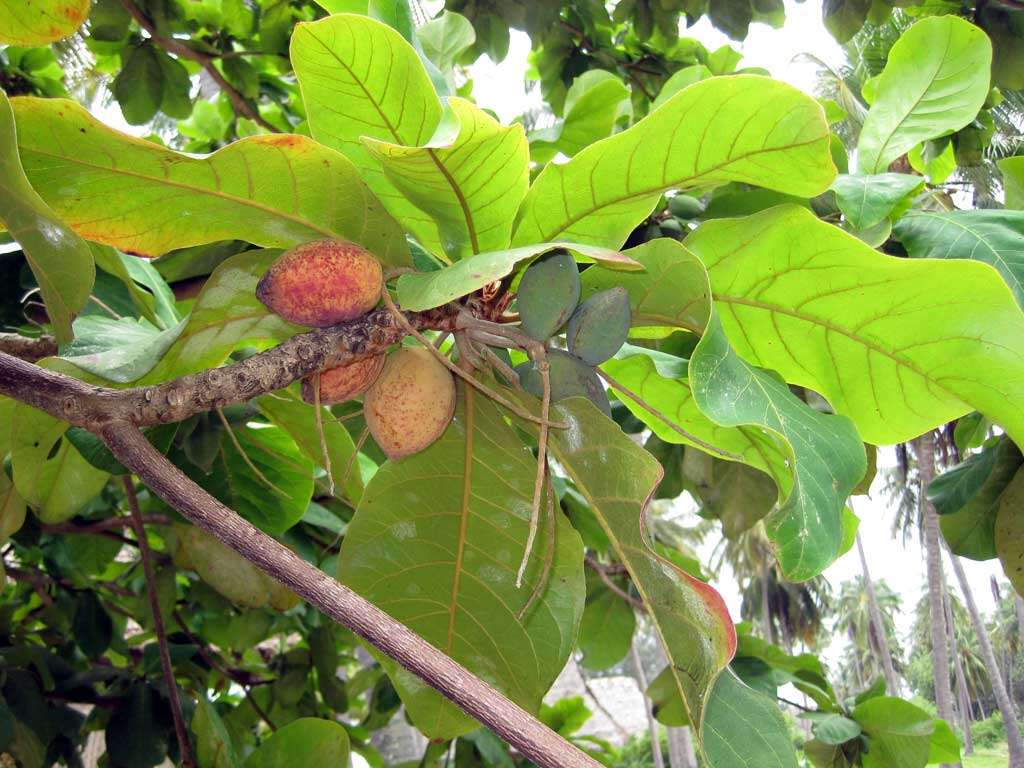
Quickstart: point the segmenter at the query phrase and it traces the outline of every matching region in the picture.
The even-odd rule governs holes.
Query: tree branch
[[[155,25],[132,0],[122,0],[122,4],[135,21],[147,32],[152,40],[165,50],[182,58],[191,60],[199,64],[218,85],[230,100],[235,114],[252,120],[269,132],[275,133],[280,131],[264,119],[236,88],[232,86],[214,64],[214,57],[195,50],[175,38],[163,36],[157,29]]]
[[[69,522],[56,524],[43,524],[39,526],[41,531],[51,534],[97,534],[126,527],[134,527],[134,522],[117,517],[112,517],[89,524],[81,525]],[[143,517],[143,523],[161,525],[167,525],[171,524],[171,519],[164,515],[149,515]]]
[[[182,768],[196,768],[182,711],[158,595],[156,585],[156,577],[142,515],[134,489],[134,483],[130,476],[126,475],[122,479],[130,511],[131,521],[138,543],[145,580],[145,586],[153,619],[154,629],[158,644],[159,656],[169,700],[175,732],[178,743]]]
[[[53,337],[46,335],[33,338],[14,333],[0,333],[0,351],[30,362],[35,362],[45,357],[56,355],[58,351],[57,343]]]
[[[278,390],[309,374],[366,358],[385,351],[404,337],[405,332],[385,308],[349,322],[296,335],[269,350],[233,364],[182,377],[159,385],[118,390],[94,386],[56,372],[46,370],[0,351],[0,393],[22,401],[65,421],[97,433],[103,424],[113,421],[125,421],[140,426],[176,422],[215,408],[245,402],[257,396]],[[405,318],[417,329],[451,330],[456,319],[452,310],[442,308],[421,313],[406,313]]]
[[[542,768],[599,768],[599,764],[509,699],[371,603],[310,564],[206,493],[154,448],[134,425],[114,422],[106,424],[99,433],[117,459],[141,478],[154,492],[192,522],[214,536],[339,623],[346,626],[483,723]]]

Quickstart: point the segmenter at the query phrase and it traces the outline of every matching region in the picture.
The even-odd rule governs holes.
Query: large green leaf
[[[409,147],[420,147],[431,138],[442,116],[442,107],[417,52],[397,31],[378,21],[361,15],[337,14],[321,20],[297,25],[291,39],[291,59],[301,88],[311,133],[316,140],[344,154],[356,165],[368,185],[425,247],[436,253],[444,253],[442,238],[434,221],[396,189],[362,139],[366,137]]]
[[[1019,595],[1024,595],[1024,471],[1018,471],[1002,496],[995,527],[995,550],[1003,566],[1004,572]]]
[[[112,130],[90,116],[83,108],[69,101],[23,97],[12,101],[18,125],[22,159],[29,180],[53,209],[84,237],[134,253],[154,256],[172,249],[234,238],[269,247],[287,247],[317,238],[340,237],[361,243],[387,264],[408,263],[408,249],[398,227],[360,178],[359,170],[339,154],[302,136],[283,134],[253,136],[234,143],[206,157],[192,157]]]
[[[92,4],[91,0],[34,0],[30,2],[23,0],[0,0],[0,44],[31,46],[47,44],[73,34],[82,24],[88,15]]]
[[[548,164],[537,178],[521,207],[513,242],[518,245],[561,239],[619,247],[637,223],[652,211],[664,190],[713,187],[734,180],[804,196],[820,194],[833,181],[835,170],[829,150],[829,133],[822,109],[814,100],[782,82],[747,75],[709,79],[686,88],[628,130],[588,146],[565,164]]]
[[[0,221],[22,248],[38,284],[58,341],[65,342],[72,338],[71,322],[75,314],[85,305],[93,286],[95,270],[92,254],[87,243],[58,218],[44,200],[32,187],[23,169],[18,150],[18,135],[10,102],[0,90]],[[0,2],[0,28],[3,10]]]
[[[907,213],[896,223],[893,233],[903,244],[910,256],[920,258],[971,259],[984,262],[996,268],[1010,287],[1020,305],[1024,308],[1024,212],[1003,210],[935,211],[914,210]]]
[[[582,398],[572,398],[555,406],[555,416],[569,427],[552,431],[550,446],[555,458],[573,481],[608,536],[614,557],[627,567],[634,587],[648,608],[650,619],[664,648],[671,670],[671,688],[682,700],[690,722],[700,722],[713,682],[735,651],[735,632],[723,599],[713,588],[689,575],[653,551],[646,529],[645,508],[664,472],[659,463],[594,406]]]
[[[290,722],[275,732],[266,740],[244,761],[245,768],[289,768],[293,766],[319,766],[323,768],[348,765],[350,751],[348,733],[343,725],[332,720],[307,717]]]
[[[69,425],[29,406],[19,403],[14,408],[11,423],[11,455],[14,484],[18,492],[33,509],[43,523],[59,523],[71,518],[87,505],[105,485],[110,475],[97,469],[87,462],[63,434]]]
[[[877,225],[886,219],[901,200],[924,185],[924,178],[915,175],[896,173],[885,173],[873,175],[851,174],[839,174],[832,186],[836,196],[836,201],[845,218],[854,229],[863,230]]]
[[[471,22],[461,14],[445,10],[439,16],[430,20],[416,28],[416,35],[426,55],[442,73],[448,73],[452,70],[462,53],[475,42],[476,36]]]
[[[595,261],[606,264],[619,270],[640,268],[632,259],[615,250],[566,242],[544,243],[474,255],[439,270],[402,275],[397,283],[399,302],[404,310],[420,311],[440,306],[473,292],[510,274],[518,264],[538,257],[555,249],[568,249],[579,261]]]
[[[580,627],[578,643],[582,656],[581,663],[589,669],[602,670],[613,666],[623,659],[631,647],[636,621],[633,607],[588,570],[587,577],[587,596]]]
[[[848,495],[864,475],[867,466],[864,447],[852,423],[844,417],[824,414],[813,409],[793,394],[785,384],[773,375],[746,364],[732,349],[719,321],[714,316],[690,359],[690,379],[695,402],[713,421],[726,426],[753,426],[773,432],[786,441],[792,452],[793,485],[789,497],[764,521],[780,564],[788,580],[801,581],[817,575],[839,556],[843,541],[842,514]]]
[[[868,737],[868,750],[863,759],[864,768],[924,768],[928,761],[931,737],[935,727],[931,715],[907,701],[893,697],[880,696],[868,700],[860,704],[853,710],[852,715]]]
[[[999,160],[997,164],[1003,176],[1003,183],[1005,194],[1005,202],[1006,208],[1017,210],[1024,209],[1024,156],[1014,156]]]
[[[407,225],[412,229],[424,213],[436,224],[444,251],[452,262],[485,251],[494,251],[508,246],[516,213],[528,187],[529,148],[521,125],[504,127],[488,114],[468,101],[453,96],[448,102],[449,111],[434,137],[423,146],[408,146],[366,137],[362,142],[381,165],[387,178],[405,197],[400,203],[393,197],[383,196],[382,200],[399,222],[405,224],[404,215],[411,201],[420,211]]]
[[[420,453],[384,465],[370,481],[346,535],[339,561],[338,578],[530,711],[534,711],[571,654],[583,607],[582,545],[578,534],[561,514],[557,514],[552,554],[550,522],[544,518],[522,588],[515,588],[516,573],[526,541],[537,464],[496,406],[474,390],[462,387],[454,420],[439,440]],[[477,724],[421,681],[382,657],[414,723],[431,738],[448,738],[474,730]],[[523,618],[518,617],[541,578],[547,579],[540,596]],[[544,577],[544,559],[552,556],[551,572]]]
[[[128,318],[115,319],[104,315],[88,315],[74,322],[75,340],[62,349],[61,357],[81,369],[111,382],[126,383],[135,381],[153,368],[187,325],[183,322],[168,330],[160,331],[148,323]]]
[[[314,407],[304,402],[298,394],[298,384],[284,390],[258,398],[256,402],[261,411],[273,422],[288,433],[306,458],[318,465],[324,465],[319,431],[317,427]],[[336,421],[327,407],[323,406],[321,424],[334,478],[340,481],[346,467],[352,464],[344,488],[336,489],[353,503],[358,503],[363,489],[358,462],[350,462],[355,449],[351,436],[344,426]]]
[[[631,321],[634,326],[664,326],[682,328],[698,333],[702,331],[710,317],[711,299],[706,270],[700,260],[677,241],[660,237],[623,252],[642,266],[644,271],[626,272],[606,268],[602,265],[587,270],[581,275],[582,301],[595,293],[617,286],[623,286],[630,294]]]
[[[1017,442],[1024,442],[1024,316],[998,273],[988,265],[966,261],[907,260],[885,256],[801,208],[782,206],[742,219],[708,221],[686,239],[686,244],[708,267],[717,311],[736,351],[751,363],[777,371],[788,381],[808,387],[826,397],[838,413],[849,415],[866,441],[881,445],[907,440],[975,409],[1002,425]]]
[[[967,21],[951,15],[922,18],[905,32],[890,50],[884,70],[874,82],[874,98],[858,140],[858,164],[862,173],[882,173],[896,159],[921,142],[959,130],[974,120],[989,92],[992,45],[985,32]]]
[[[740,426],[734,427],[721,425],[710,419],[698,406],[693,396],[686,360],[666,354],[626,345],[616,357],[600,366],[618,383],[643,399],[646,404],[659,412],[661,416],[612,387],[626,407],[662,440],[669,443],[692,446],[722,458],[737,459],[768,474],[775,482],[782,498],[788,496],[792,487],[791,455],[788,449],[776,436],[756,427]],[[694,436],[694,440],[674,429],[665,418]]]
[[[585,72],[574,80],[566,95],[563,111],[564,119],[549,128],[533,132],[529,135],[531,160],[540,163],[549,161],[559,153],[571,157],[587,146],[612,134],[619,119],[631,112],[630,94],[622,80],[610,72],[595,69]]]
[[[787,725],[776,703],[765,695],[746,686],[731,670],[727,669],[719,676],[709,697],[700,730],[702,750],[711,768],[797,768],[797,757]]]

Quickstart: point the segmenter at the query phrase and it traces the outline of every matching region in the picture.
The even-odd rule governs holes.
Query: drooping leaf
[[[857,229],[865,229],[876,226],[887,218],[900,201],[923,185],[924,181],[920,176],[898,173],[884,173],[874,175],[852,174],[840,174],[833,183],[832,188],[835,193],[838,206],[851,226]]]
[[[435,253],[444,253],[443,242],[435,223],[397,190],[362,140],[364,136],[410,147],[418,147],[429,141],[441,119],[442,109],[428,75],[414,48],[397,32],[385,24],[365,16],[340,13],[315,22],[297,24],[291,39],[291,58],[300,86],[312,136],[319,142],[340,152],[354,163],[368,186],[427,249]]]
[[[1017,210],[1024,209],[1024,157],[1013,156],[999,160],[997,164],[1002,174],[1006,208]]]
[[[165,759],[171,736],[170,710],[154,688],[143,682],[136,682],[112,713],[106,728],[107,756],[113,768],[147,768],[158,765]]]
[[[984,31],[953,14],[921,19],[906,31],[890,50],[885,68],[875,82],[875,95],[858,140],[858,161],[861,173],[883,173],[893,161],[921,142],[959,130],[974,120],[989,92],[992,45]]]
[[[196,753],[199,764],[205,768],[241,768],[242,764],[238,757],[230,735],[215,708],[203,695],[197,698],[197,704],[189,727],[195,736]]]
[[[799,764],[787,726],[777,705],[773,700],[743,684],[730,669],[726,669],[717,679],[709,697],[700,730],[702,750],[712,768],[733,768],[740,765],[750,768],[796,768]]]
[[[95,592],[85,590],[77,597],[72,623],[72,629],[76,643],[89,659],[96,659],[103,655],[111,643],[113,631],[113,623],[109,614],[99,600]]]
[[[529,150],[522,127],[518,125],[504,127],[488,114],[468,101],[453,96],[447,103],[448,113],[434,136],[423,146],[409,146],[366,137],[362,142],[382,167],[387,178],[403,196],[401,203],[388,196],[382,196],[382,201],[399,222],[413,229],[424,213],[436,224],[444,252],[452,262],[479,253],[508,247],[517,209],[527,191]],[[403,217],[411,201],[419,210],[408,223]]]
[[[788,579],[798,581],[815,576],[837,558],[843,541],[842,513],[846,499],[867,470],[864,447],[852,423],[844,417],[819,413],[799,399],[777,378],[744,362],[732,349],[719,321],[714,316],[690,359],[690,377],[695,403],[713,421],[726,426],[755,426],[775,433],[786,442],[792,452],[793,484],[790,494],[765,521],[765,527],[774,545],[779,562]]]
[[[587,146],[612,134],[619,119],[631,111],[629,92],[622,80],[610,72],[595,69],[585,72],[574,80],[567,93],[563,110],[564,118],[552,127],[530,133],[530,158],[535,162],[548,162],[558,153],[571,157]]]
[[[348,733],[342,724],[321,718],[305,717],[292,721],[275,732],[256,749],[245,761],[244,768],[288,768],[292,766],[346,766],[349,759],[349,740]]]
[[[461,14],[445,10],[439,16],[419,26],[416,30],[416,35],[427,57],[444,73],[449,72],[466,49],[473,45],[476,35],[471,23]]]
[[[92,290],[95,274],[93,258],[88,245],[58,217],[31,185],[23,168],[18,149],[18,133],[10,103],[0,90],[0,222],[21,246],[38,284],[58,342],[67,342],[73,337],[71,323],[74,316],[85,304]],[[4,29],[3,18],[4,6],[0,1],[0,29]],[[40,10],[28,12],[45,12],[45,6]]]
[[[685,245],[700,257],[708,268],[717,312],[738,354],[753,364],[778,371],[785,379],[822,394],[837,412],[851,417],[865,441],[884,445],[906,440],[975,409],[1002,425],[1020,443],[1024,435],[1024,317],[1004,282],[990,266],[964,261],[928,261],[893,258],[882,254],[800,208],[783,206],[742,219],[707,222],[687,238]]]
[[[914,210],[905,214],[894,226],[894,234],[902,243],[911,257],[921,258],[971,259],[986,263],[996,268],[1010,287],[1018,303],[1024,308],[1024,212],[1002,210],[936,211]]]
[[[567,242],[550,242],[474,255],[439,270],[401,275],[397,284],[399,302],[403,309],[417,311],[437,307],[473,292],[511,273],[519,263],[534,259],[548,252],[562,248],[570,250],[579,261],[596,261],[623,270],[639,269],[639,264],[616,250]]]
[[[960,744],[957,736],[947,722],[937,718],[933,720],[934,730],[931,736],[928,764],[945,763],[956,764],[961,762]]]
[[[762,471],[748,465],[717,459],[702,451],[687,449],[683,462],[686,479],[692,484],[692,491],[700,503],[702,516],[718,518],[722,524],[722,531],[727,538],[733,539],[751,528],[772,510],[780,496],[779,490],[772,478]]]
[[[191,157],[109,129],[78,105],[64,100],[21,97],[12,102],[18,125],[21,154],[29,180],[46,201],[82,236],[129,252],[153,256],[177,248],[236,238],[267,247],[287,247],[318,238],[339,237],[361,243],[386,264],[408,264],[408,250],[399,229],[361,179],[358,169],[336,153],[303,136],[283,134],[253,136],[234,143],[206,157]]]
[[[553,430],[550,446],[554,456],[578,488],[609,538],[611,551],[626,566],[635,589],[648,608],[650,618],[672,668],[670,685],[682,702],[690,722],[700,722],[712,683],[735,651],[735,632],[724,603],[714,589],[657,555],[651,547],[644,518],[645,508],[663,474],[660,464],[587,400],[573,397],[554,407],[555,417],[567,423],[569,428]]]
[[[88,16],[92,0],[34,0],[30,2],[23,0],[0,0],[0,43],[9,45],[28,46],[44,45],[71,35],[82,25]]]
[[[619,248],[631,230],[653,210],[664,189],[708,188],[734,180],[804,196],[818,195],[831,183],[835,173],[829,150],[829,134],[822,110],[814,100],[782,82],[747,75],[707,79],[683,90],[631,128],[587,147],[565,164],[548,164],[534,182],[520,210],[512,243],[519,245],[562,239]]]
[[[259,408],[270,420],[289,434],[305,457],[316,464],[322,466],[323,460],[319,435],[316,425],[314,407],[304,402],[298,394],[296,385],[285,390],[261,397],[256,401]],[[356,448],[348,431],[334,419],[329,409],[324,408],[322,426],[334,479],[340,483],[343,474]],[[344,488],[338,488],[351,502],[358,503],[363,487],[358,464],[354,462],[350,471]]]
[[[838,745],[855,738],[861,734],[862,730],[857,722],[839,714],[834,713],[814,722],[812,729],[816,738],[825,744]]]
[[[545,692],[561,670],[572,649],[583,606],[582,544],[577,533],[557,510],[553,554],[550,548],[551,523],[543,513],[533,553],[521,590],[515,587],[516,573],[526,540],[536,467],[535,459],[493,404],[472,389],[462,387],[455,417],[441,438],[424,451],[382,466],[367,486],[357,512],[348,529],[339,559],[338,578],[529,710],[536,712]],[[381,659],[416,726],[433,738],[449,738],[475,729],[475,723],[425,684],[385,658]],[[523,617],[519,615],[542,577],[546,557],[552,557],[551,570],[537,600]]]
[[[929,756],[931,736],[935,728],[931,715],[911,703],[894,697],[878,696],[860,704],[852,711],[852,717],[861,727],[868,738],[868,750],[863,759],[864,768],[924,768]]]
[[[86,461],[63,435],[68,425],[32,407],[20,403],[15,406],[12,417],[11,454],[14,484],[19,492],[43,523],[59,523],[71,518],[83,508],[105,485],[109,475],[97,469]]]
[[[61,357],[81,369],[112,382],[125,383],[131,382],[143,376],[153,368],[186,327],[185,322],[161,332],[149,324],[126,318],[116,319],[105,316],[91,315],[77,319],[73,325],[76,336],[74,341],[63,349]]]

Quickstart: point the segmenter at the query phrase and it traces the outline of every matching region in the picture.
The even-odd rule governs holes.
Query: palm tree
[[[978,610],[965,573],[958,557],[949,552],[949,558],[961,590],[980,648],[998,708],[1006,727],[1009,756],[1009,768],[1024,768],[1024,741],[1018,728],[1014,727],[1016,720],[1016,714],[1006,690],[985,624]]]
[[[883,581],[874,586],[879,617],[875,619],[867,595],[865,578],[861,576],[841,584],[839,597],[834,600],[832,607],[835,617],[833,626],[834,631],[846,634],[850,641],[844,660],[844,666],[852,667],[853,675],[843,674],[844,679],[854,678],[858,689],[866,686],[879,675],[887,675],[880,651],[882,641],[898,649],[893,615],[901,608],[902,600]]]
[[[870,620],[869,635],[880,657],[888,688],[891,693],[896,694],[900,693],[900,684],[896,672],[890,647],[889,630],[882,613],[874,582],[871,577],[859,531],[856,536],[856,544],[862,569],[863,580],[867,601]]]

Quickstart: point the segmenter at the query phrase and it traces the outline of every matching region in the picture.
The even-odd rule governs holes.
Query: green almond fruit
[[[547,350],[552,403],[574,396],[582,396],[588,398],[610,418],[611,413],[609,401],[594,367],[574,356],[560,350]],[[519,375],[521,384],[526,391],[537,397],[543,397],[543,381],[533,362],[529,361],[518,365],[515,369]]]
[[[631,312],[628,292],[621,285],[596,293],[580,305],[569,321],[566,335],[569,352],[590,365],[598,365],[613,357],[626,341],[631,323]]]
[[[567,251],[558,251],[544,257],[530,265],[525,272],[519,284],[517,300],[521,330],[534,339],[544,342],[561,329],[577,307],[581,292],[581,283],[578,269],[572,256]]]
[[[689,195],[679,194],[668,199],[668,208],[670,212],[674,216],[681,219],[689,219],[697,217],[704,212],[705,208],[702,202],[698,199]]]

